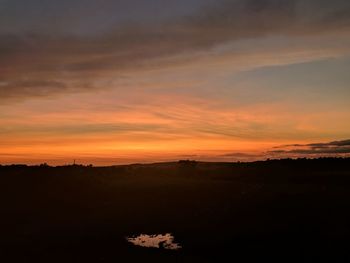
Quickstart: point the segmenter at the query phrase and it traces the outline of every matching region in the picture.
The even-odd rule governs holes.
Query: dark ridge
[[[164,262],[297,262],[349,262],[348,241],[350,237],[350,158],[321,158],[317,159],[295,159],[271,160],[247,163],[211,163],[182,160],[178,162],[97,167],[80,165],[71,165],[52,167],[45,164],[36,166],[16,165],[0,166],[0,262]],[[136,235],[141,233],[154,234],[171,233],[183,248],[178,251],[139,248],[127,243],[124,237]]]

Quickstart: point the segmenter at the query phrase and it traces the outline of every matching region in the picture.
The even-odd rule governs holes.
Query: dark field
[[[176,163],[106,167],[65,166],[61,167],[35,166],[0,166],[0,205],[1,209],[0,230],[0,262],[201,262],[350,262],[350,159],[327,159],[310,160],[302,159],[244,163],[200,163],[184,161]],[[138,247],[126,242],[125,236],[141,233],[151,234],[172,233],[183,248],[177,251]]]

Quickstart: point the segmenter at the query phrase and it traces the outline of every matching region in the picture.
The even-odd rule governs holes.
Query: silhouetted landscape
[[[38,166],[14,165],[0,166],[1,238],[0,254],[2,262],[210,262],[272,261],[277,262],[348,262],[350,258],[348,245],[350,236],[350,158],[321,158],[317,159],[295,159],[271,160],[246,163],[209,163],[184,160],[179,162],[98,167],[78,165],[51,167],[45,164]],[[139,247],[127,242],[126,237],[141,234],[160,234],[171,233],[181,248],[177,250]]]

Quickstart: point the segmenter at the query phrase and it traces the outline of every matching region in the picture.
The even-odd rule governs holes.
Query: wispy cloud
[[[277,154],[300,154],[309,155],[332,154],[346,154],[350,153],[350,140],[342,140],[340,141],[334,141],[326,143],[322,143],[300,144],[295,144],[285,145],[274,147],[278,149],[274,150],[268,151],[268,153]]]
[[[92,88],[101,89],[102,87],[93,85],[94,80],[102,78],[110,74],[122,76],[126,71],[171,67],[179,63],[187,63],[194,57],[203,57],[214,48],[225,44],[247,39],[260,38],[279,35],[291,37],[316,36],[331,34],[347,35],[350,27],[350,3],[344,0],[326,1],[287,0],[282,2],[277,0],[239,0],[235,1],[219,1],[211,6],[200,10],[194,15],[176,18],[158,24],[136,23],[132,25],[117,26],[115,30],[111,30],[99,36],[75,36],[60,34],[52,35],[24,33],[20,34],[0,34],[0,81],[8,85],[0,85],[1,99],[41,95],[78,90],[84,90]],[[232,60],[239,58],[233,50]]]

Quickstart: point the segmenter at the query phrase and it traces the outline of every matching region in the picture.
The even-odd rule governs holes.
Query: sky
[[[45,163],[56,165],[78,162],[85,164],[104,165],[189,159],[208,161],[230,161],[293,157],[350,156],[350,0],[106,0],[0,0],[0,164],[21,163],[32,164]]]

